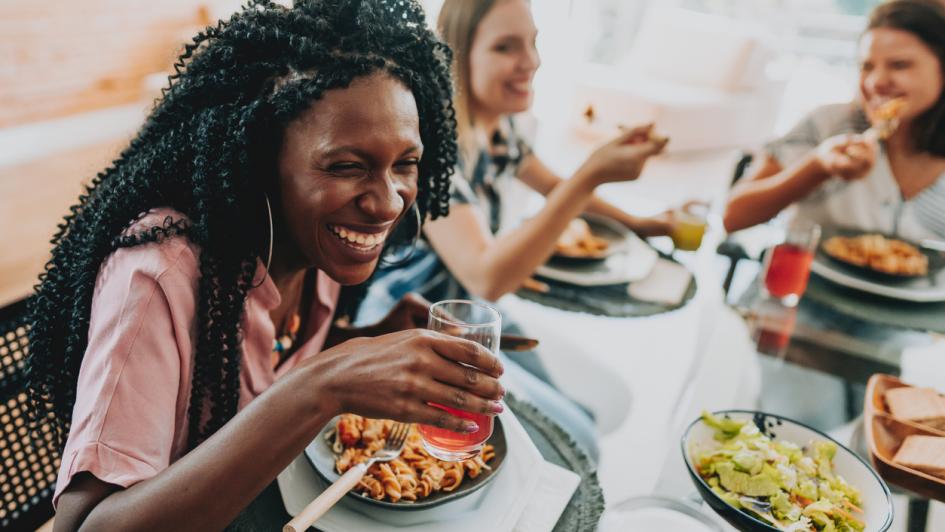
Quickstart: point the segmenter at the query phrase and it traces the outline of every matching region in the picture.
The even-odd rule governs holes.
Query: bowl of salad
[[[892,522],[893,512],[890,491],[884,482],[866,461],[822,432],[782,416],[753,411],[730,410],[711,413],[705,412],[689,425],[681,441],[682,450],[688,471],[702,498],[731,525],[742,531],[824,532],[882,532],[888,530]]]

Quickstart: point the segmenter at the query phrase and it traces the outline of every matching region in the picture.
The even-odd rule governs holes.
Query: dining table
[[[511,317],[521,329],[520,334],[539,339],[538,354],[554,385],[593,414],[599,437],[599,462],[582,469],[580,460],[567,463],[560,451],[573,455],[573,449],[554,444],[541,428],[553,426],[542,412],[538,412],[523,393],[510,405],[545,459],[579,473],[583,481],[553,530],[606,529],[613,520],[606,518],[624,501],[656,493],[666,464],[680,456],[678,444],[682,429],[703,409],[750,407],[757,399],[757,370],[748,327],[736,311],[727,306],[720,282],[724,272],[714,248],[724,235],[718,219],[713,220],[698,252],[675,252],[668,237],[650,239],[649,244],[665,259],[685,267],[693,278],[682,303],[642,315],[612,316],[566,308],[517,294],[508,294],[496,303],[503,315]],[[620,184],[606,188],[609,200],[637,213],[655,212],[667,205],[659,199],[642,199],[631,184]],[[242,529],[266,529],[287,518],[276,485],[272,485],[253,504],[261,506],[266,523],[252,522]],[[694,165],[692,159],[682,159],[663,168],[668,174]],[[712,161],[723,167],[730,155],[712,155]],[[569,516],[583,516],[583,525],[575,527]],[[545,422],[534,422],[537,413]]]
[[[562,511],[553,529],[556,532],[593,529],[599,521],[604,508],[604,498],[594,465],[583,450],[572,440],[562,428],[531,404],[510,393],[503,399],[523,427],[531,440],[546,461],[569,470],[579,475],[580,481],[574,493]],[[291,517],[287,512],[283,497],[277,482],[273,482],[247,507],[227,529],[230,532],[250,532],[281,531]],[[312,530],[319,530],[317,526],[313,526]]]
[[[880,373],[898,376],[902,373],[904,358],[908,352],[927,348],[939,341],[945,321],[933,319],[945,311],[945,303],[920,303],[894,300],[841,286],[815,273],[811,275],[804,295],[795,307],[787,307],[767,297],[762,289],[761,264],[757,261],[745,261],[738,274],[742,282],[736,281],[727,297],[728,305],[746,321],[761,367],[761,386],[764,391],[759,397],[761,409],[806,423],[836,438],[869,462],[870,458],[863,425],[863,414],[866,383],[872,375]],[[907,497],[903,528],[908,532],[927,531],[930,502],[928,498],[890,485],[893,492]]]
[[[618,513],[622,502],[656,494],[667,466],[685,474],[679,446],[683,428],[704,409],[750,408],[758,399],[758,370],[749,330],[741,316],[726,304],[721,285],[723,269],[713,248],[722,236],[720,224],[712,224],[698,252],[674,252],[668,239],[650,239],[656,250],[686,267],[693,277],[694,293],[679,307],[643,316],[617,317],[565,308],[556,304],[543,304],[540,298],[510,294],[498,302],[501,310],[514,318],[525,334],[542,339],[538,352],[554,383],[567,395],[587,407],[594,414],[599,432],[600,458],[597,472],[607,505],[601,523],[601,530],[620,530],[620,521],[607,516]],[[672,497],[684,500],[689,490]]]

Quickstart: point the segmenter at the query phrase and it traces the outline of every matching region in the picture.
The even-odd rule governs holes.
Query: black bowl
[[[864,518],[867,523],[866,532],[885,532],[892,525],[893,513],[891,494],[886,484],[865,460],[846,447],[827,435],[806,425],[781,416],[756,411],[736,410],[714,412],[715,415],[750,420],[767,436],[775,440],[784,439],[804,446],[810,439],[833,441],[838,447],[834,462],[837,473],[853,486],[858,489],[863,497]],[[696,472],[691,454],[691,445],[699,443],[707,443],[712,437],[712,430],[705,426],[700,416],[687,427],[681,440],[681,447],[688,472],[700,495],[712,509],[738,530],[746,532],[779,532],[776,528],[730,505],[717,495],[700,475]]]

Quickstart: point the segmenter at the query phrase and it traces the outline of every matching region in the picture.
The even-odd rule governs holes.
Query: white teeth
[[[350,246],[361,251],[366,251],[371,249],[384,242],[387,232],[373,234],[356,232],[339,226],[329,225],[328,229]]]
[[[512,84],[512,88],[518,91],[525,92],[529,91],[530,89],[530,83],[528,82],[518,82]]]

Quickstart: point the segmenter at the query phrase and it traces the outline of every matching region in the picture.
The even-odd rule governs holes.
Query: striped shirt
[[[795,217],[809,219],[826,226],[839,226],[894,235],[914,241],[926,238],[945,239],[945,173],[911,199],[905,200],[892,172],[885,147],[881,144],[875,165],[866,177],[853,181],[846,181],[838,177],[831,178],[812,194],[797,203]],[[870,127],[866,117],[856,104],[848,103],[823,106],[814,111],[783,137],[765,145],[765,151],[785,167],[799,160],[829,137],[849,133],[861,133]]]

